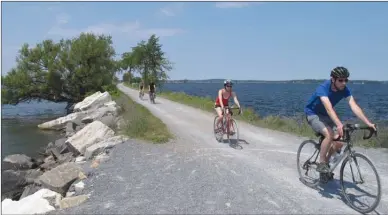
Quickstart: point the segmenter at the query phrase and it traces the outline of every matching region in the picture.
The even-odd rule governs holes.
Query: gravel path
[[[221,214],[228,213],[261,214],[359,214],[346,205],[341,198],[337,167],[335,179],[317,190],[307,187],[299,181],[296,166],[296,151],[302,139],[292,135],[260,128],[239,121],[241,143],[239,148],[233,148],[226,144],[216,142],[212,132],[213,114],[157,97],[156,104],[152,104],[146,99],[142,101],[138,99],[137,92],[120,84],[119,88],[138,102],[144,105],[156,116],[165,122],[177,138],[169,143],[161,145],[155,145],[138,141],[129,141],[114,148],[110,155],[110,159],[93,170],[93,175],[85,180],[86,187],[83,193],[91,193],[90,199],[76,207],[53,212],[53,214],[105,214],[130,213],[153,214],[160,213]],[[383,189],[382,199],[376,213],[388,214],[387,182],[388,174],[388,154],[386,150],[357,149],[371,158],[379,171]]]

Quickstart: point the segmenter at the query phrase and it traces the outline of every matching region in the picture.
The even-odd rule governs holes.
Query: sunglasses
[[[345,83],[343,82],[347,83],[349,80],[347,78],[345,79],[338,79],[337,78],[338,82]]]
[[[230,87],[231,89],[232,85],[226,85],[226,87]]]

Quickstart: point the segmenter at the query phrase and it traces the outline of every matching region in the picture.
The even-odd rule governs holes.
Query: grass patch
[[[248,123],[257,126],[274,130],[285,132],[304,137],[315,138],[316,137],[313,131],[306,121],[303,114],[295,117],[296,118],[290,118],[282,116],[273,116],[261,117],[251,108],[243,108],[243,114],[239,115],[235,114],[234,118]],[[191,96],[183,92],[172,92],[164,91],[162,92],[157,92],[158,96],[193,107],[198,108],[205,111],[211,112],[215,114],[214,107],[214,101],[212,98],[206,97]],[[370,147],[380,147],[380,143],[384,148],[388,148],[388,128],[379,128],[379,133],[378,133],[380,141],[377,141],[375,137],[368,140],[362,140],[363,131],[359,131],[354,135],[352,137],[356,145]],[[137,90],[136,86],[129,84],[125,83],[125,85],[129,87]]]
[[[117,96],[112,96],[118,105],[121,107],[120,114],[123,118],[124,122],[123,128],[119,132],[130,137],[140,139],[154,143],[165,143],[169,141],[173,136],[170,132],[165,124],[158,118],[153,115],[148,109],[141,105],[133,101],[130,97],[119,91]]]

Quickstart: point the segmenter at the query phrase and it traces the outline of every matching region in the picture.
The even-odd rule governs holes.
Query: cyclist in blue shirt
[[[308,101],[308,102],[304,110],[308,123],[314,131],[323,135],[324,139],[321,144],[320,159],[317,169],[318,172],[323,173],[327,173],[329,170],[328,160],[335,151],[339,151],[342,147],[343,143],[331,141],[339,136],[343,137],[343,125],[337,115],[333,107],[340,101],[345,98],[346,98],[353,113],[368,126],[376,129],[375,125],[370,122],[364,114],[362,110],[355,101],[350,90],[346,85],[348,81],[349,73],[347,69],[343,67],[336,67],[331,72],[331,79],[325,81],[317,87],[315,91]],[[334,147],[330,147],[332,142]]]

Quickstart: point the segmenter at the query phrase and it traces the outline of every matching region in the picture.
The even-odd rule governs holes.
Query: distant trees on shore
[[[46,100],[54,102],[65,102],[72,104],[81,101],[88,95],[97,91],[107,91],[115,89],[115,85],[118,81],[116,74],[123,74],[123,79],[127,81],[134,80],[136,74],[140,76],[146,83],[153,81],[159,83],[168,79],[167,72],[172,69],[172,63],[167,59],[157,36],[152,34],[147,41],[142,40],[128,52],[123,53],[120,59],[115,59],[116,53],[113,47],[112,36],[98,35],[91,33],[81,33],[78,37],[71,39],[63,39],[56,43],[52,40],[45,40],[33,47],[28,44],[22,46],[16,59],[17,64],[9,73],[2,77],[2,104],[10,104],[15,105],[21,102],[27,102],[31,100]]]

